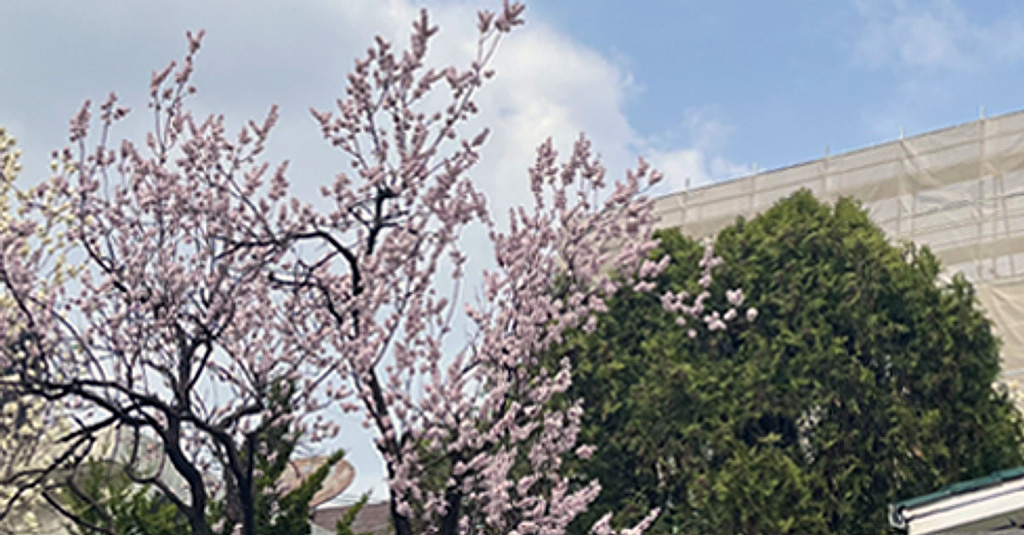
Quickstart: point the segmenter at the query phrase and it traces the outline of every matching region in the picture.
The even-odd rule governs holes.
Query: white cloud
[[[645,140],[647,159],[666,176],[666,191],[678,191],[683,189],[703,186],[716,182],[750,174],[754,170],[749,166],[735,163],[721,156],[734,128],[724,122],[713,109],[696,107],[687,109],[677,128]]]
[[[265,112],[271,103],[281,104],[282,116],[268,146],[268,159],[290,159],[293,185],[308,196],[344,166],[344,159],[323,142],[306,109],[330,107],[343,90],[344,75],[377,32],[403,46],[418,9],[408,0],[288,2],[265,0],[212,2],[184,0],[171,10],[164,5],[123,0],[82,5],[74,0],[56,0],[46,3],[22,3],[11,16],[0,20],[0,49],[19,51],[0,58],[0,72],[19,83],[0,88],[1,118],[24,143],[28,178],[45,177],[49,151],[65,141],[68,117],[85,98],[102,99],[113,88],[136,111],[116,135],[135,138],[152,124],[145,106],[150,71],[181,55],[185,48],[184,30],[206,27],[207,36],[197,61],[196,79],[200,92],[193,102],[196,113],[222,112],[232,130]],[[526,168],[532,163],[535,147],[550,135],[564,151],[584,131],[615,178],[633,165],[637,154],[644,154],[669,177],[667,188],[682,189],[688,176],[693,186],[748,171],[719,156],[730,129],[707,110],[696,110],[682,118],[679,132],[645,138],[631,126],[625,111],[626,101],[638,91],[621,60],[609,60],[537,19],[528,19],[528,25],[514,32],[503,44],[496,59],[497,77],[479,96],[481,112],[478,122],[490,126],[493,133],[474,176],[492,201],[492,212],[500,218],[511,205],[527,200]],[[434,40],[430,60],[441,65],[471,58],[475,40],[475,11],[478,5],[494,6],[500,2],[438,3],[431,11],[443,30]],[[355,439],[344,444],[358,473],[352,492],[381,487],[382,468],[371,443],[356,431]],[[349,420],[345,429],[358,428],[360,422]]]
[[[664,174],[666,181],[666,188],[658,191],[672,192],[709,185],[713,183],[749,175],[754,171],[751,166],[736,163],[719,156],[710,156],[701,150],[690,148],[685,148],[668,151],[653,151],[649,153],[648,158],[652,165]]]
[[[532,21],[504,44],[496,64],[498,75],[494,84],[484,89],[479,100],[482,111],[480,122],[491,125],[494,135],[485,151],[480,176],[491,176],[497,180],[488,185],[493,199],[503,203],[509,200],[525,201],[527,193],[526,169],[533,161],[536,147],[550,136],[564,154],[581,132],[585,132],[606,165],[619,174],[632,163],[631,147],[636,144],[637,136],[623,111],[625,79],[621,72],[599,55],[579,45],[540,22]]]
[[[652,165],[664,174],[668,188],[672,191],[676,191],[705,185],[711,182],[711,178],[704,153],[695,149],[684,148],[670,151],[652,151],[649,157]]]
[[[855,5],[864,22],[861,35],[856,45],[856,59],[871,67],[911,68],[932,71],[969,71],[1024,57],[1024,28],[1018,20],[1006,17],[987,24],[974,21],[952,0],[933,0],[926,2],[908,2],[901,0],[861,0]]]
[[[966,9],[972,5],[963,0],[858,0],[855,5],[859,18],[851,59],[855,64],[869,69],[886,71],[890,79],[886,90],[869,109],[862,110],[861,119],[864,126],[880,140],[894,139],[903,131],[912,134],[936,127],[934,119],[936,110],[961,107],[968,113],[986,101],[962,101],[967,95],[963,89],[981,87],[993,80],[1003,79],[1007,70],[1018,70],[1024,57],[1024,22],[1012,3],[1000,3],[1002,11],[989,16],[982,16],[983,9]]]

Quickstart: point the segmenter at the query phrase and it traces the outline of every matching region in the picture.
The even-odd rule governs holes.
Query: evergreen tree
[[[661,251],[674,259],[653,293],[620,292],[594,333],[575,337],[566,347],[576,366],[571,395],[586,400],[581,440],[598,446],[592,463],[579,466],[586,475],[600,478],[603,493],[575,527],[582,533],[592,520],[611,510],[619,521],[633,520],[655,506],[664,510],[653,531],[667,533],[804,533],[887,534],[886,503],[933,491],[944,485],[1021,464],[1020,417],[1004,392],[992,387],[999,373],[999,343],[976,303],[971,285],[960,276],[941,283],[939,261],[925,248],[893,246],[855,201],[842,200],[831,208],[804,191],[787,198],[762,215],[726,228],[717,238],[716,253],[724,259],[711,289],[748,288],[747,302],[762,314],[746,328],[706,333],[706,324],[691,322],[693,333],[679,327],[654,296],[664,291],[700,290],[690,267],[703,248],[675,230],[661,232]]]
[[[186,535],[192,533],[188,520],[163,494],[154,493],[151,485],[138,484],[138,476],[130,478],[128,469],[114,462],[93,462],[79,468],[80,474],[63,491],[64,500],[79,522],[70,528],[78,535],[95,535],[101,533],[136,535]],[[331,469],[345,454],[340,450],[331,456],[295,488],[282,492],[278,484],[287,469],[298,442],[298,435],[291,431],[285,418],[256,431],[252,443],[258,446],[250,453],[257,472],[255,506],[255,534],[260,535],[306,535],[310,533],[311,501],[322,486]],[[240,523],[239,505],[231,501],[235,494],[229,491],[213,502],[209,522],[222,535],[232,534]],[[294,389],[285,388],[278,382],[267,400],[278,409],[287,408]],[[365,502],[365,498],[353,506],[337,527],[337,534],[350,534],[355,515]]]

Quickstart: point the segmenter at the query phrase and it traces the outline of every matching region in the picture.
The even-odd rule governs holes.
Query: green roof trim
[[[949,497],[993,486],[1008,481],[1024,477],[1024,466],[1000,471],[981,477],[948,485],[937,491],[932,493],[908,499],[897,503],[892,506],[893,510],[898,511],[902,509],[922,506]]]

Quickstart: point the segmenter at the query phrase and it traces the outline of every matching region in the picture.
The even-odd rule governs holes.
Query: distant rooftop
[[[1024,466],[1001,471],[982,477],[949,485],[936,492],[909,499],[889,506],[890,525],[911,535],[950,534],[972,534],[998,532],[1016,528],[1024,529]]]

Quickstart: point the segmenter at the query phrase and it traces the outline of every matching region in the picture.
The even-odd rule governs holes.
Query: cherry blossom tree
[[[471,175],[489,131],[472,129],[476,93],[493,74],[490,65],[501,39],[522,22],[523,5],[506,1],[500,11],[478,13],[478,53],[467,67],[429,68],[424,61],[436,31],[424,11],[414,23],[410,45],[401,51],[379,37],[349,75],[346,93],[333,111],[310,110],[326,140],[348,157],[351,167],[323,184],[319,201],[291,197],[286,162],[273,166],[260,158],[277,117],[276,107],[230,136],[222,116],[195,118],[185,105],[195,90],[190,81],[202,34],[189,34],[189,54],[151,77],[150,98],[156,126],[141,146],[128,140],[110,148],[111,127],[128,112],[113,94],[99,106],[99,140],[91,146],[89,132],[96,127],[89,102],[71,119],[70,146],[57,154],[59,173],[25,200],[29,215],[11,223],[0,244],[0,281],[11,306],[0,310],[0,362],[14,373],[2,383],[4,389],[61,407],[70,424],[54,443],[52,462],[11,473],[4,483],[22,491],[40,488],[55,508],[63,509],[47,490],[74,487],[74,472],[93,454],[102,432],[127,430],[128,476],[157,490],[185,515],[194,534],[253,530],[257,453],[265,453],[264,431],[286,423],[313,445],[342,431],[324,411],[332,406],[362,414],[387,467],[393,525],[397,533],[559,533],[595,498],[599,484],[572,481],[561,467],[567,458],[586,458],[593,448],[576,443],[581,411],[579,402],[557,402],[572,381],[569,361],[550,373],[537,359],[571,329],[590,329],[606,298],[625,283],[645,290],[666,261],[652,262],[652,205],[642,192],[661,177],[643,162],[612,186],[583,136],[561,163],[551,140],[541,145],[528,172],[534,205],[511,210],[507,230],[495,224]],[[468,256],[463,237],[470,228],[484,228],[494,245],[495,267],[483,273],[482,303],[465,306],[460,298]],[[69,258],[82,266],[73,284],[38,275],[53,272],[54,255],[21,253],[39,247],[39,225],[60,220]],[[681,317],[723,328],[722,315],[704,308],[705,296],[671,295],[664,299]],[[459,351],[449,350],[461,337],[454,327],[462,311],[474,329]],[[220,525],[210,525],[209,505],[222,498],[230,505]],[[287,411],[267,401],[286,387]],[[702,267],[709,278],[716,259],[709,252]],[[161,466],[140,463],[149,448]],[[594,530],[610,533],[606,519]],[[178,485],[159,475],[175,473]]]
[[[39,418],[42,407],[37,404],[27,404],[13,392],[3,388],[0,392],[0,477],[7,476],[14,467],[29,463],[32,458],[32,453],[45,433]],[[10,222],[11,216],[10,210],[12,183],[20,170],[19,158],[20,153],[16,147],[16,139],[0,126],[0,232],[5,232]],[[31,524],[32,496],[27,496],[25,501],[26,505],[21,508],[7,521],[0,524],[0,533],[8,533],[14,531],[13,524]],[[7,375],[8,370],[0,368],[0,376]],[[0,493],[6,494],[10,490],[0,487]],[[10,302],[0,302],[0,306],[11,306]]]
[[[55,439],[63,428],[54,418],[53,412],[43,400],[19,395],[19,391],[0,385],[0,500],[10,500],[17,492],[20,503],[0,519],[0,534],[31,533],[54,528],[54,522],[48,523],[38,517],[43,501],[37,488],[21,489],[3,484],[17,470],[42,467],[54,460],[45,445]],[[32,196],[39,202],[52,204],[55,197],[31,188],[20,192],[13,185],[21,169],[20,152],[13,136],[0,126],[0,236],[9,236],[13,225],[17,233],[25,230],[19,224],[14,209],[25,196]],[[23,257],[28,256],[37,259],[40,254],[52,254],[62,246],[63,240],[50,234],[54,223],[54,217],[42,219],[29,235],[39,245],[35,249],[17,248],[7,254]],[[59,255],[51,265],[50,279],[61,282],[73,271]],[[17,378],[13,368],[0,358],[0,378],[8,382]],[[10,295],[0,292],[0,309],[8,309],[16,305]],[[9,350],[24,342],[24,338],[5,338]],[[45,295],[48,285],[41,285],[34,289],[37,296]],[[48,212],[52,216],[61,215],[63,210],[51,208]]]

